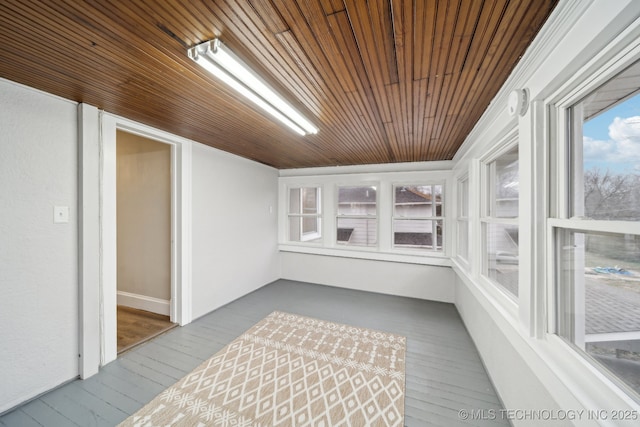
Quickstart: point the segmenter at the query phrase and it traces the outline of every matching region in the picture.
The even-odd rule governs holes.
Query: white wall
[[[278,170],[199,144],[194,144],[192,165],[193,235],[193,262],[192,271],[193,301],[193,317],[197,318],[262,286],[280,277],[277,242]]]
[[[0,412],[77,376],[78,372],[78,354],[77,185],[77,108],[75,104],[0,79]],[[68,223],[53,224],[53,206],[69,206],[70,218]]]
[[[291,252],[281,252],[282,278],[287,279],[379,293],[446,302],[454,302],[454,280],[455,276],[451,268],[446,266],[436,266],[368,259],[347,258],[338,256],[329,256]]]

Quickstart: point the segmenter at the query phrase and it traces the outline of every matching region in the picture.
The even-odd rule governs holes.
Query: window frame
[[[395,164],[392,169],[387,165],[372,165],[365,168],[342,167],[330,174],[316,173],[316,170],[287,172],[278,178],[278,249],[283,252],[301,253],[359,259],[448,267],[453,265],[450,250],[453,246],[450,226],[453,222],[453,206],[445,206],[445,228],[450,227],[444,236],[443,252],[411,250],[392,247],[392,184],[399,183],[431,182],[444,183],[444,198],[449,205],[454,200],[453,195],[447,192],[453,188],[453,170],[443,168],[439,163],[433,163],[433,169],[416,170],[414,164],[408,164],[399,169]],[[336,212],[338,196],[337,191],[338,186],[350,187],[367,186],[377,186],[377,205],[378,246],[372,247],[336,244]],[[321,186],[323,193],[322,199],[323,203],[323,235],[320,244],[288,241],[287,218],[288,187]]]
[[[552,131],[550,135],[548,167],[551,178],[557,184],[549,186],[549,211],[546,223],[546,282],[547,304],[546,317],[547,322],[546,333],[547,339],[557,343],[586,370],[596,374],[589,382],[604,386],[611,391],[610,395],[628,403],[630,398],[637,405],[640,401],[640,393],[634,391],[617,376],[570,340],[561,335],[561,305],[573,304],[575,299],[568,301],[560,297],[562,282],[561,254],[563,239],[568,233],[596,233],[640,235],[640,222],[636,221],[599,220],[589,219],[581,215],[573,215],[576,197],[574,185],[577,171],[575,167],[576,163],[574,137],[576,122],[573,117],[573,108],[604,85],[611,81],[628,67],[640,60],[640,41],[625,49],[599,67],[593,67],[586,78],[582,75],[572,79],[545,102]]]
[[[287,199],[286,203],[287,209],[287,229],[286,236],[287,242],[296,244],[321,245],[323,237],[323,207],[322,203],[323,189],[321,185],[296,185],[296,186],[287,186]],[[305,214],[303,211],[303,203],[302,190],[307,188],[315,188],[317,191],[316,201],[318,208],[316,214]],[[290,229],[290,224],[291,218],[300,218],[300,240],[291,240]],[[301,190],[299,199],[300,213],[292,213],[289,211],[291,204],[291,191],[296,189]],[[303,220],[306,218],[316,218],[316,225],[317,231],[312,233],[304,233],[303,228]]]
[[[446,185],[443,180],[431,180],[419,182],[414,181],[410,182],[395,182],[391,183],[391,249],[395,252],[401,252],[405,251],[415,253],[445,254],[446,250],[446,206],[445,199]],[[437,186],[441,187],[440,197],[441,215],[406,217],[396,216],[396,187],[402,186],[431,186],[433,195],[433,187]],[[438,250],[437,239],[437,233],[431,233],[436,235],[436,244],[431,247],[412,247],[395,243],[395,231],[394,226],[396,220],[406,221],[419,220],[425,220],[432,221],[432,223],[441,222],[442,243]],[[433,207],[432,213],[436,213],[436,203],[432,202]]]
[[[480,160],[480,168],[481,200],[478,218],[480,231],[480,239],[481,247],[479,275],[484,282],[489,284],[491,288],[496,289],[512,307],[518,307],[520,295],[513,295],[506,287],[489,276],[488,230],[491,225],[504,225],[517,227],[520,235],[520,226],[519,198],[518,202],[518,217],[500,217],[492,216],[491,206],[495,204],[495,192],[492,187],[494,183],[492,179],[495,174],[495,162],[501,157],[515,148],[518,152],[518,159],[520,162],[520,146],[517,127],[494,146],[493,150]],[[520,259],[518,259],[518,290],[520,286],[519,273],[520,267]],[[518,253],[520,258],[520,247]],[[519,166],[519,176],[521,174]]]
[[[456,223],[455,234],[455,255],[457,260],[469,271],[471,264],[471,224],[470,181],[469,173],[468,171],[456,178],[456,215],[455,219]],[[466,240],[464,246],[461,243],[461,229],[466,229]],[[463,209],[466,205],[466,216]],[[466,186],[462,186],[466,183]]]

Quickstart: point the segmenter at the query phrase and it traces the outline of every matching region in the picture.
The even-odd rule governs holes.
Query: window
[[[493,160],[485,164],[485,176],[487,200],[481,220],[484,240],[483,274],[514,297],[518,297],[519,251],[518,232],[519,178],[518,147],[514,146]]]
[[[395,248],[406,248],[442,251],[443,231],[443,185],[394,185],[393,223],[393,244]]]
[[[337,226],[336,235],[337,243],[343,245],[372,247],[377,245],[377,191],[376,186],[348,186],[343,187],[338,187]]]
[[[457,237],[457,256],[468,263],[469,259],[469,228],[470,224],[469,217],[469,180],[467,175],[458,181],[458,189],[457,193],[458,197],[457,210],[457,231],[456,235]]]
[[[569,110],[570,132],[568,148],[571,166],[566,187],[567,212],[559,212],[557,216],[569,218],[555,223],[557,310],[556,321],[557,333],[568,341],[622,386],[635,391],[636,399],[640,399],[640,225],[640,96],[640,63],[636,63],[574,105]]]
[[[296,242],[320,242],[322,237],[321,228],[321,189],[318,187],[303,187],[299,188],[289,188],[289,195],[288,216],[289,228],[289,241]]]

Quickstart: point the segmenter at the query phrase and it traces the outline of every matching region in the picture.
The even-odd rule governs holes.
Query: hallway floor
[[[137,345],[161,334],[177,326],[176,324],[170,322],[169,316],[159,314],[124,306],[117,306],[117,350],[118,354],[128,350]]]

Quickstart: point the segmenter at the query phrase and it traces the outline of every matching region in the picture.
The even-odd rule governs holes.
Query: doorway
[[[99,266],[88,265],[89,272],[98,271],[99,283],[84,279],[81,291],[83,313],[86,318],[82,323],[93,327],[81,328],[81,371],[85,376],[97,372],[97,366],[104,366],[117,358],[117,244],[116,137],[118,131],[140,136],[170,146],[171,196],[171,279],[170,320],[181,326],[190,323],[192,319],[191,210],[192,179],[191,175],[192,141],[148,126],[83,105],[81,122],[83,157],[83,180],[90,181],[96,177],[92,174],[95,169],[93,161],[99,164],[99,194],[82,205],[83,217],[94,218],[94,211],[99,219],[99,224],[91,223],[87,225],[99,229],[98,236],[90,233],[89,237],[98,237],[99,241],[87,238],[83,248],[82,262],[93,259],[96,242],[99,249]],[[90,141],[98,140],[99,151],[95,149]],[[95,194],[87,191],[87,197]],[[99,341],[95,347],[96,335]],[[99,320],[91,324],[92,319]]]
[[[175,326],[170,320],[172,267],[171,256],[172,198],[171,145],[121,130],[116,130],[116,178],[117,304],[117,352],[121,353]]]

